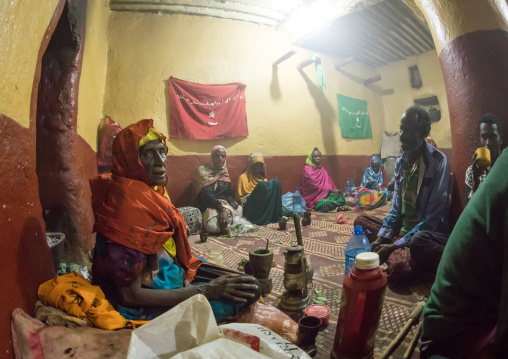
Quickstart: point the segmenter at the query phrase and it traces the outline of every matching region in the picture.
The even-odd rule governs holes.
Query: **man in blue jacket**
[[[400,248],[409,247],[412,258],[420,269],[436,271],[448,237],[448,217],[451,188],[451,179],[446,156],[434,147],[427,143],[425,139],[429,134],[431,126],[431,121],[427,112],[419,106],[412,106],[406,110],[401,119],[400,126],[400,137],[402,154],[397,160],[395,168],[395,185],[392,208],[389,214],[383,221],[376,240],[371,245],[373,251],[379,254],[381,263],[385,262],[393,251]],[[395,237],[400,238],[394,242]]]

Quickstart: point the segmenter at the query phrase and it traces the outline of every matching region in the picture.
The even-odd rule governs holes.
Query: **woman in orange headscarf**
[[[92,190],[92,203],[96,221],[95,226],[97,234],[93,265],[93,280],[104,292],[106,297],[123,316],[129,319],[151,319],[199,292],[209,299],[218,322],[235,313],[246,305],[255,301],[259,293],[253,277],[237,274],[224,275],[229,271],[224,268],[210,268],[192,255],[187,238],[185,223],[181,214],[171,203],[164,186],[167,182],[165,164],[167,149],[164,136],[154,128],[152,120],[143,120],[127,127],[119,133],[113,144],[113,158],[112,175],[102,175],[90,181]],[[200,282],[205,284],[189,286],[191,282]]]
[[[250,153],[247,169],[239,178],[237,184],[236,199],[243,204],[243,211],[244,217],[255,224],[260,225],[277,222],[282,216],[282,204],[280,183],[278,179],[273,179],[268,182],[266,178],[266,167],[262,153]]]

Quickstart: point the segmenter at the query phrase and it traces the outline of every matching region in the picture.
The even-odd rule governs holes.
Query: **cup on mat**
[[[207,242],[208,232],[205,230],[201,230],[200,233],[200,241],[204,243],[205,242]]]
[[[298,323],[300,336],[299,341],[299,346],[314,345],[316,337],[321,327],[322,323],[321,319],[317,317],[313,316],[305,316],[300,319]]]

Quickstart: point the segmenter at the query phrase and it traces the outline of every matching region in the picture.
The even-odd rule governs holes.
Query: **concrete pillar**
[[[503,148],[508,144],[508,5],[506,0],[414,0],[426,18],[432,33],[444,78],[449,108],[453,157],[452,162],[455,180],[452,207],[452,221],[457,219],[465,205],[465,186],[464,181],[466,168],[471,164],[474,151],[479,145],[478,121],[481,115],[487,112],[493,113],[500,118],[505,134]]]

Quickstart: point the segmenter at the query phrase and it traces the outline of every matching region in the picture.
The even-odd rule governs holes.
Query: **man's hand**
[[[376,249],[381,245],[391,244],[393,242],[389,239],[384,237],[379,237],[371,244],[371,248],[373,252],[376,252]]]
[[[377,246],[375,251],[374,252],[378,254],[380,259],[380,264],[381,264],[385,263],[393,251],[394,251],[400,247],[394,244],[382,244],[378,246]]]
[[[221,226],[225,226],[224,227],[228,225],[228,219],[229,221],[227,210],[228,209],[224,208],[220,211],[219,220],[219,222]]]
[[[231,207],[236,210],[236,208],[237,210],[239,206],[238,202],[234,201],[229,205],[233,206]]]
[[[480,178],[483,174],[487,174],[488,172],[488,167],[487,169],[483,168],[478,165],[478,159],[473,162],[472,168],[473,176],[473,184],[472,189],[473,187],[473,192],[476,192],[480,183]]]
[[[204,293],[208,300],[229,299],[240,302],[245,302],[249,299],[255,297],[255,292],[258,288],[255,282],[255,278],[251,276],[238,274],[228,274],[213,280],[207,284]]]

